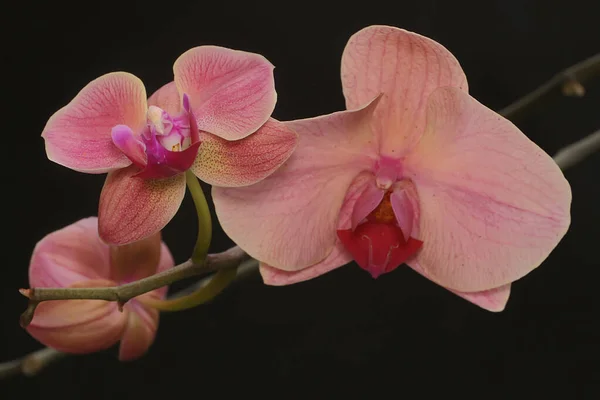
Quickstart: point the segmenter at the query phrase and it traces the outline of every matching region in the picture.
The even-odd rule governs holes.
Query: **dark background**
[[[353,264],[309,282],[281,288],[264,286],[257,275],[227,290],[208,306],[163,316],[155,343],[146,356],[132,363],[118,363],[115,350],[64,359],[33,378],[18,377],[0,383],[0,398],[106,399],[256,396],[286,398],[332,398],[350,395],[363,398],[437,398],[439,394],[465,398],[600,398],[600,318],[598,242],[600,235],[600,188],[598,184],[600,156],[595,155],[565,173],[573,189],[572,224],[569,233],[541,267],[513,285],[512,296],[504,313],[487,313],[430,282],[405,267],[374,281]],[[0,360],[16,358],[41,347],[18,326],[18,317],[27,304],[16,289],[27,286],[27,266],[34,244],[49,232],[95,213],[104,177],[77,173],[46,160],[41,132],[48,117],[69,101],[89,81],[109,71],[124,70],[141,77],[150,93],[172,79],[172,62],[186,49],[206,43],[261,53],[276,65],[275,76],[279,99],[274,116],[282,120],[309,117],[344,109],[339,74],[341,52],[350,35],[369,24],[388,24],[412,30],[438,40],[457,56],[469,79],[472,96],[498,110],[547,80],[555,73],[600,51],[600,3],[596,1],[500,0],[477,1],[366,1],[354,3],[260,2],[193,1],[48,3],[18,2],[3,6],[3,63],[11,72],[3,77],[2,142],[3,261],[0,296]],[[600,128],[600,83],[597,79],[583,99],[565,98],[518,122],[523,131],[549,153]],[[195,239],[195,220],[191,201],[187,198],[180,212],[163,233],[178,262],[187,259]],[[222,251],[232,244],[217,226],[212,251]]]

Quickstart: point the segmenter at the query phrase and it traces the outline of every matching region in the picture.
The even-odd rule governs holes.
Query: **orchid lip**
[[[142,169],[135,177],[150,179],[167,178],[183,172],[191,167],[196,157],[199,145],[199,138],[195,118],[190,109],[190,102],[188,96],[184,93],[182,102],[183,106],[182,112],[173,116],[159,107],[152,105],[147,109],[147,124],[141,133],[136,135],[131,129],[125,126],[115,126],[112,135],[114,144],[136,165]]]

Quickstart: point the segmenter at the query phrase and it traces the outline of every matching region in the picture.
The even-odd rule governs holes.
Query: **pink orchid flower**
[[[234,187],[252,184],[271,174],[289,157],[297,142],[297,135],[284,125],[270,117],[276,102],[272,65],[261,55],[212,46],[200,46],[187,51],[177,59],[174,65],[174,81],[162,87],[147,100],[144,84],[136,76],[123,72],[109,73],[91,82],[67,105],[50,118],[43,132],[48,159],[78,171],[89,173],[108,173],[99,203],[99,229],[101,238],[110,244],[124,244],[145,238],[162,229],[177,212],[185,193],[185,171],[189,169],[198,177],[209,184]]]
[[[393,270],[404,262],[427,278],[487,310],[500,311],[505,307],[510,291],[510,284],[536,268],[550,253],[566,232],[570,223],[571,188],[554,161],[510,122],[478,102],[468,94],[466,78],[458,62],[449,51],[433,40],[394,27],[370,26],[352,36],[343,54],[341,75],[348,111],[286,123],[300,135],[297,150],[281,169],[262,182],[246,188],[212,188],[217,215],[226,233],[248,253],[262,262],[261,273],[266,284],[285,285],[313,278],[354,260],[375,277]]]
[[[98,237],[98,219],[90,216],[44,237],[35,247],[30,264],[29,279],[31,287],[102,287],[120,285],[144,278],[173,267],[174,262],[168,247],[160,240],[160,232],[135,243],[117,247],[107,245]],[[109,348],[120,340],[119,360],[132,360],[144,354],[152,343],[158,326],[159,314],[157,310],[143,305],[143,298],[163,299],[168,291],[165,287],[132,299],[124,305],[123,312],[119,311],[117,303],[98,300],[68,300],[48,301],[40,303],[27,330],[31,335],[45,345],[68,353],[89,353]]]

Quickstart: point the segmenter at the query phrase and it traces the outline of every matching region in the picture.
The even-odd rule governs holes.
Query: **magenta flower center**
[[[184,112],[176,116],[172,116],[168,113],[160,108],[155,106],[150,106],[147,113],[147,126],[141,136],[142,141],[145,145],[149,164],[163,164],[167,162],[167,151],[172,152],[179,152],[189,148],[192,143],[190,118],[188,112]]]
[[[147,113],[147,122],[141,133],[135,133],[127,125],[118,125],[113,128],[111,133],[113,142],[132,162],[136,166],[142,170],[134,176],[149,179],[167,178],[186,171],[193,165],[200,144],[199,133],[195,119],[191,111],[188,96],[183,94],[183,111],[175,116],[156,106],[149,106]]]

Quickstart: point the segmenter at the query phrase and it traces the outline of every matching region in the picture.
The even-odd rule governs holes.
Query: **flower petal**
[[[99,212],[99,234],[104,241],[111,244],[120,245],[143,239],[161,230],[173,217],[179,208],[185,193],[185,174],[180,174],[169,178],[159,179],[145,179],[133,177],[138,171],[134,166],[109,173],[106,180],[100,197]]]
[[[269,119],[261,128],[252,135],[237,141],[228,141],[201,131],[200,139],[201,143],[197,158],[191,169],[196,176],[205,182],[216,186],[235,187],[251,185],[263,179],[274,172],[290,157],[296,146],[298,135],[284,124],[273,119]]]
[[[353,232],[359,224],[380,204],[384,196],[385,191],[378,187],[375,180],[374,175],[368,182],[360,195],[356,201],[352,210],[351,229]]]
[[[500,287],[483,291],[467,293],[455,291],[451,289],[446,289],[455,294],[486,310],[494,312],[499,312],[503,311],[509,298],[511,290],[511,283]],[[411,268],[428,279],[432,280],[425,272],[416,260],[411,261]]]
[[[110,347],[118,341],[122,334],[126,319],[126,314],[118,311],[117,303],[98,300],[59,300],[39,303],[32,321],[26,329],[33,337],[45,345],[64,352],[73,353],[88,353],[102,350]],[[115,282],[108,280],[89,280],[71,286],[74,287],[95,287],[114,286]]]
[[[177,89],[175,81],[173,81],[164,85],[150,96],[148,99],[148,106],[157,106],[171,115],[177,115],[181,110],[181,97]]]
[[[382,99],[375,111],[374,130],[380,137],[382,154],[397,157],[403,156],[418,140],[424,129],[426,101],[432,91],[441,86],[453,86],[468,91],[466,78],[458,62],[450,52],[437,42],[417,34],[393,27],[385,26],[370,26],[358,32],[351,37],[344,51],[342,59],[342,83],[348,109],[354,109],[361,106],[374,97],[383,92]]]
[[[450,87],[437,89],[429,100],[427,130],[414,152],[405,161],[406,173],[416,185],[420,206],[420,238],[425,244],[416,259],[430,278],[442,286],[465,292],[475,292],[503,286],[520,278],[535,268],[547,257],[567,231],[570,223],[571,190],[568,183],[557,165],[545,152],[532,142],[510,122],[481,104],[464,92]]]
[[[285,124],[300,135],[296,150],[285,164],[273,174],[255,185],[239,188],[226,188],[212,187],[216,213],[223,228],[229,237],[253,257],[267,264],[289,271],[298,270],[322,261],[332,250],[336,241],[336,232],[339,213],[346,193],[352,181],[361,170],[369,168],[375,153],[369,146],[372,136],[369,128],[372,106],[352,112],[340,112],[315,118],[289,122]]]
[[[192,110],[197,119],[199,129],[213,134],[227,140],[235,140],[243,138],[258,130],[268,119],[273,111],[276,101],[276,92],[274,86],[273,65],[261,55],[214,46],[201,46],[189,50],[180,56],[174,64],[175,81],[180,93],[186,93],[190,98]]]
[[[156,274],[162,250],[161,236],[161,232],[157,232],[141,240],[121,246],[110,246],[110,255],[111,279],[121,283],[126,283],[141,279]]]
[[[119,361],[129,361],[140,357],[146,352],[154,340],[158,326],[159,314],[158,310],[146,308],[136,303],[130,307],[130,311],[128,315],[126,326],[123,333],[119,350]]]
[[[147,165],[146,145],[137,137],[135,135],[131,128],[125,125],[117,125],[112,128],[111,133],[113,144],[120,150],[138,167],[143,168]]]
[[[336,242],[331,253],[323,260],[306,268],[296,271],[286,271],[272,267],[264,263],[260,263],[260,272],[263,278],[264,284],[279,286],[292,284],[307,280],[312,279],[344,265],[352,261],[352,256],[345,248],[336,235]],[[348,229],[351,227],[353,211],[363,192],[364,193],[374,180],[374,176],[370,173],[364,171],[355,178],[347,192],[340,211],[338,222],[338,229]]]
[[[29,271],[29,280],[31,287],[66,287],[76,282],[88,280],[105,279],[109,277],[109,250],[107,245],[101,241],[98,235],[98,222],[96,216],[77,221],[77,222],[47,235],[36,245],[31,259]]]
[[[127,125],[135,132],[139,132],[145,124],[145,114],[147,109],[146,94],[143,83],[136,76],[123,72],[116,72],[101,76],[84,87],[71,102],[54,114],[48,121],[42,134],[45,140],[47,157],[52,161],[78,171],[90,173],[101,173],[128,166],[131,162],[113,143],[111,136],[111,129],[117,125]]]
[[[511,290],[511,283],[497,288],[478,292],[468,293],[451,291],[457,295],[482,308],[489,311],[496,312],[500,312],[504,310],[509,298]]]
[[[415,187],[413,183],[407,180],[403,180],[394,184],[392,193],[390,197],[390,201],[393,209],[396,220],[403,233],[405,241],[408,241],[409,237],[419,237],[418,223],[420,216],[420,211],[418,201],[418,195]]]

